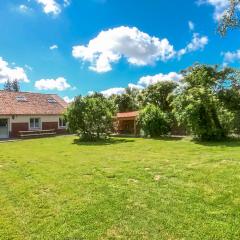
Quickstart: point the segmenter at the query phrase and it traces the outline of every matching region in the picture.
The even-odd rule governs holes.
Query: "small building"
[[[116,120],[116,125],[117,133],[120,134],[132,134],[137,135],[138,132],[137,127],[137,119],[139,115],[139,113],[138,111],[134,111],[132,112],[127,112],[117,113]]]
[[[44,94],[25,92],[15,92],[1,91],[0,89],[0,138],[12,138],[19,137],[19,131],[26,131],[49,130],[54,129],[56,133],[64,133],[66,130],[66,124],[63,118],[63,114],[67,107],[67,103],[57,95],[53,94]]]

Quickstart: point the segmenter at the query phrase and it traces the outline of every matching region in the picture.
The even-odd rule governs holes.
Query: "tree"
[[[4,86],[4,90],[7,91],[12,91],[12,84],[10,80],[9,79],[5,82]]]
[[[146,136],[157,137],[168,134],[170,131],[170,122],[171,122],[168,116],[168,114],[164,113],[160,108],[155,105],[151,104],[148,104],[141,112],[140,110],[139,121],[139,125],[144,132]]]
[[[112,98],[116,106],[118,112],[122,112],[135,111],[139,109],[138,97],[139,91],[140,90],[134,89],[126,88],[125,93],[118,95],[113,96],[112,95],[111,100]]]
[[[218,29],[219,32],[222,36],[226,35],[227,30],[230,28],[235,28],[240,26],[240,21],[239,16],[237,12],[239,11],[240,5],[240,0],[229,0],[230,4],[229,3],[229,8],[224,12],[223,16],[220,20],[219,26]]]
[[[217,66],[210,66],[197,64],[184,71],[183,88],[181,92],[177,95],[173,102],[173,111],[178,122],[186,126],[189,131],[197,137],[203,140],[218,140],[226,137],[230,129],[233,118],[232,113],[226,109],[218,97],[219,89],[223,88],[223,84],[232,77],[232,73],[229,69],[221,70],[219,71]]]
[[[17,80],[13,80],[12,82],[12,86],[10,87],[12,87],[12,91],[17,92],[21,91],[20,90],[20,86],[18,81]]]
[[[226,108],[233,113],[234,117],[234,121],[233,130],[234,133],[240,134],[240,78],[239,74],[240,75],[238,71],[234,71],[232,75],[233,75],[231,80],[227,80],[229,81],[224,85],[228,85],[218,90],[218,97],[222,103],[223,103],[225,108]]]
[[[178,84],[176,82],[170,81],[163,81],[165,82],[160,82],[156,84],[152,85],[151,85],[143,91],[142,96],[142,102],[143,106],[147,106],[149,104],[154,104],[154,105],[159,107],[163,112],[170,112],[171,110],[172,94],[173,92],[176,88]]]
[[[4,90],[6,91],[10,91],[19,92],[20,90],[20,86],[18,81],[16,80],[10,81],[9,79],[5,82],[4,86]]]
[[[101,94],[95,94],[85,97],[80,96],[76,98],[67,111],[66,115],[66,119],[69,124],[69,130],[73,133],[77,133],[81,139],[91,141],[98,140],[103,137],[105,137],[111,132],[113,124],[113,119],[114,107],[112,104],[112,102],[107,99]]]

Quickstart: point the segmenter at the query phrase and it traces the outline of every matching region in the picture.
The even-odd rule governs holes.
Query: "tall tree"
[[[5,82],[4,86],[4,90],[7,91],[19,92],[20,90],[20,86],[18,81],[16,80],[10,81],[9,79]]]
[[[173,102],[175,116],[179,123],[184,124],[193,135],[203,140],[221,139],[227,136],[233,119],[233,115],[224,105],[218,95],[220,89],[226,88],[228,82],[234,77],[233,70],[229,69],[219,70],[217,66],[210,66],[197,64],[183,72],[184,76],[183,83],[183,89],[176,97]]]
[[[225,36],[229,28],[235,28],[240,26],[240,22],[239,13],[238,13],[240,9],[240,0],[228,0],[230,4],[229,3],[229,8],[224,12],[223,16],[220,20],[219,26],[218,29],[219,33],[223,36]]]
[[[139,90],[136,89],[126,88],[125,93],[118,95],[112,96],[112,98],[116,106],[118,112],[122,112],[135,111],[139,109],[139,104],[138,100]]]
[[[18,81],[17,80],[13,80],[12,82],[12,86],[10,87],[12,87],[12,91],[17,92],[21,91],[20,90],[20,86]]]
[[[171,110],[172,94],[173,92],[176,88],[178,84],[176,82],[170,81],[163,81],[165,82],[160,82],[156,84],[152,85],[151,85],[142,92],[142,102],[143,106],[145,106],[149,104],[153,104],[158,107],[164,112],[170,112]]]
[[[9,79],[5,82],[4,86],[4,90],[7,91],[12,91],[12,84],[10,80]]]

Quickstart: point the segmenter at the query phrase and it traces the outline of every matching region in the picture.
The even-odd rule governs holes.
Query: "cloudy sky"
[[[228,0],[186,0],[182,1],[176,0],[169,1],[161,0],[131,0],[127,1],[119,0],[5,0],[0,2],[0,90],[7,79],[16,79],[20,81],[22,90],[46,93],[56,93],[68,100],[79,94],[85,95],[93,91],[100,91],[107,95],[114,93],[121,93],[124,87],[131,87],[142,88],[162,80],[178,80],[182,78],[179,71],[196,62],[240,67],[240,30],[231,31],[225,38],[221,38],[216,32],[217,23],[228,4]]]

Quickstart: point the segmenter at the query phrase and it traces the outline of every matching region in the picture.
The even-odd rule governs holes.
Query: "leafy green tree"
[[[142,96],[142,104],[143,106],[147,106],[149,104],[154,104],[154,105],[159,107],[163,112],[170,112],[171,110],[171,103],[173,99],[173,95],[172,94],[176,88],[178,84],[176,82],[170,81],[163,81],[165,82],[160,82],[156,84],[152,85],[151,85],[143,91]]]
[[[138,100],[139,90],[135,89],[126,88],[125,93],[118,95],[113,96],[112,95],[111,100],[112,98],[116,106],[118,112],[124,112],[135,111],[139,109],[139,104]]]
[[[5,82],[4,86],[4,90],[7,91],[12,91],[12,84],[10,80],[9,79]]]
[[[229,3],[229,8],[227,9],[223,15],[223,16],[220,20],[219,26],[218,29],[219,33],[223,36],[226,35],[227,30],[230,28],[235,28],[240,26],[240,21],[238,12],[240,7],[240,0],[228,0],[230,4]]]
[[[20,90],[20,86],[18,81],[16,80],[10,81],[9,79],[5,82],[4,86],[4,90],[6,91],[10,91],[19,92]]]
[[[13,80],[11,84],[12,91],[17,92],[21,91],[20,90],[20,86],[18,81],[17,80]]]
[[[139,125],[144,132],[145,136],[157,137],[168,134],[169,133],[171,128],[170,126],[171,122],[169,118],[167,113],[165,113],[157,106],[153,104],[148,104],[144,109],[140,111],[139,120]]]
[[[85,97],[80,96],[76,98],[67,111],[66,116],[68,123],[68,127],[70,132],[78,134],[82,140],[86,140],[91,141],[99,140],[100,138],[108,136],[112,129],[113,125],[113,121],[114,107],[111,101],[107,99],[101,94],[95,94]]]
[[[220,100],[224,105],[224,107],[233,113],[234,117],[233,132],[237,134],[240,134],[240,80],[238,74],[232,79],[236,79],[232,82],[228,82],[228,86],[220,89],[218,92],[218,97]]]
[[[211,67],[213,66],[201,65],[197,64],[184,71],[183,88],[181,92],[177,95],[173,102],[173,111],[178,122],[186,126],[189,131],[197,137],[203,140],[218,140],[226,137],[231,127],[231,124],[233,120],[233,116],[231,112],[226,109],[218,97],[218,91],[228,79],[232,76],[230,71],[228,69],[219,71],[217,66]]]

